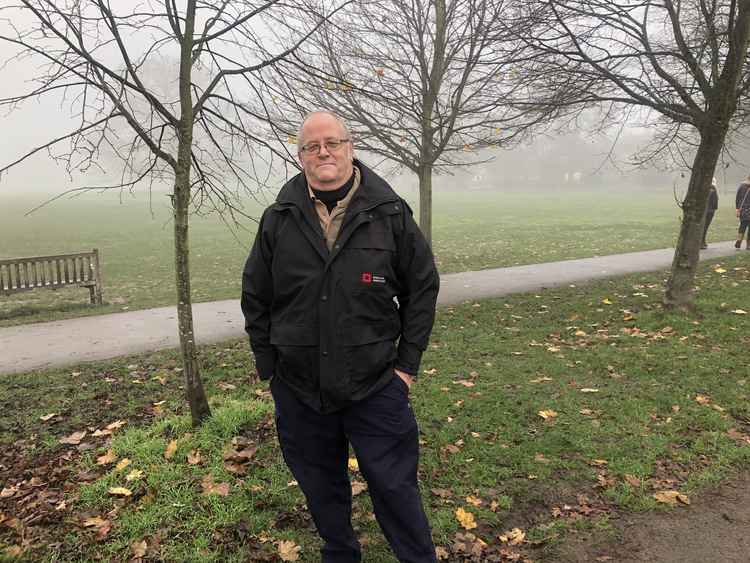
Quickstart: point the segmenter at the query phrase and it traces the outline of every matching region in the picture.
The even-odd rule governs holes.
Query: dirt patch
[[[720,486],[694,497],[690,506],[676,508],[669,511],[633,515],[625,514],[613,515],[612,521],[617,539],[595,534],[573,537],[562,545],[554,556],[554,561],[570,563],[608,561],[622,563],[701,563],[709,562],[734,563],[747,563],[750,559],[750,481],[750,471],[746,471],[735,476]]]

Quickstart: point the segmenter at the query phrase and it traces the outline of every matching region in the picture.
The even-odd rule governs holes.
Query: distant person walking
[[[737,190],[736,197],[736,216],[740,219],[739,228],[735,248],[739,249],[746,232],[744,231],[748,231],[746,243],[746,249],[750,250],[750,174],[746,180],[741,183]]]
[[[701,249],[708,249],[707,238],[707,234],[708,230],[718,206],[718,194],[716,186],[716,178],[714,177],[709,190],[707,206],[706,209],[703,236],[701,245]]]

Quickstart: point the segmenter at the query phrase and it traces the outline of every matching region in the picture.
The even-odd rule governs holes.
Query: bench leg
[[[89,286],[88,288],[90,292],[90,300],[91,304],[97,304],[96,293],[96,287],[94,286]]]

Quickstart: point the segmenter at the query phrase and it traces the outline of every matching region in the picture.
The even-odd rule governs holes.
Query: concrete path
[[[152,309],[78,318],[67,320],[0,328],[0,374],[21,372],[116,357],[178,346],[176,307],[163,307]],[[557,262],[442,275],[439,304],[443,305],[564,285],[589,280],[614,277],[630,273],[654,271],[670,268],[674,249],[647,251]],[[237,299],[195,304],[193,309],[196,336],[198,343],[210,343],[244,335],[244,322]],[[713,244],[701,254],[701,260],[712,260],[737,253],[731,241]]]

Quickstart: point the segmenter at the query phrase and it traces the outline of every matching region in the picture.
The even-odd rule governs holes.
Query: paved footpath
[[[0,328],[0,374],[22,372],[116,357],[178,346],[176,307],[163,307],[151,309]],[[442,275],[439,299],[441,305],[459,303],[466,300],[493,297],[633,273],[669,269],[673,258],[673,248],[548,263]],[[210,343],[241,336],[245,330],[238,299],[194,304],[193,308],[196,336],[198,343]],[[731,241],[711,244],[709,249],[701,252],[701,260],[712,260],[737,253]]]

